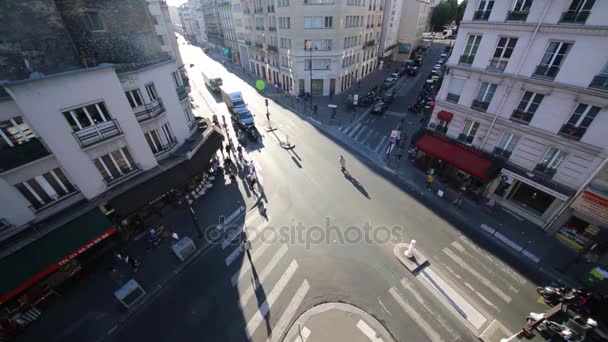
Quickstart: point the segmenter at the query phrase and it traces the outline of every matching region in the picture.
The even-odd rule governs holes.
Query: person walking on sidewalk
[[[346,172],[346,162],[345,158],[341,155],[340,154],[339,162],[341,167],[341,171],[344,172]]]
[[[426,178],[426,186],[427,190],[432,190],[432,186],[435,180],[434,170],[432,168],[431,171],[430,169]]]
[[[458,190],[456,197],[452,202],[451,204],[455,205],[460,208],[462,208],[463,203],[464,191],[467,190],[463,187]]]

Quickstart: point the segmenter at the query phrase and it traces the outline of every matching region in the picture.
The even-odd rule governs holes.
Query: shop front
[[[608,252],[608,198],[602,194],[594,191],[589,188],[582,191],[560,218],[556,221],[556,225],[552,229],[556,238],[578,251],[582,250],[589,251],[592,259],[600,257]]]
[[[466,145],[435,132],[427,131],[417,134],[415,145],[418,150],[415,163],[420,168],[426,171],[433,170],[439,180],[439,182],[457,189],[465,189],[466,195],[475,199],[480,200],[486,186],[496,175],[501,166],[500,161],[496,160],[491,156],[486,154],[481,151]]]
[[[567,199],[572,195],[574,191],[542,177],[533,174],[511,164],[507,164],[501,171],[500,176],[488,188],[489,192],[494,194],[497,201],[503,207],[537,225],[544,227],[548,221],[552,219],[555,214]]]
[[[10,336],[38,318],[48,303],[49,299],[54,298],[57,293],[57,288],[86,268],[92,255],[110,244],[105,243],[115,237],[117,230],[110,221],[99,209],[95,208],[47,234],[24,247],[0,260],[0,273],[2,277],[0,284],[0,336]]]

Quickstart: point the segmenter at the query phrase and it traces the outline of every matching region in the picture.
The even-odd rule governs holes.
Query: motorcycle
[[[243,146],[246,146],[247,144],[247,140],[244,134],[240,131],[237,134],[237,139],[239,143]]]
[[[161,242],[161,238],[158,233],[154,228],[150,228],[148,232],[147,244],[147,248],[149,249],[155,247],[157,247]]]
[[[255,126],[251,125],[245,129],[245,131],[247,135],[247,137],[253,141],[257,141],[258,137],[257,128],[256,130]]]

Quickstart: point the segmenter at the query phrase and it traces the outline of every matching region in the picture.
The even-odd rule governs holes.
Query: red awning
[[[448,112],[444,110],[442,110],[438,112],[437,117],[440,121],[441,120],[449,122],[453,119],[453,113]]]
[[[466,151],[458,146],[429,135],[424,135],[416,144],[417,148],[437,158],[442,160],[467,173],[483,180],[490,180],[490,177],[486,174],[486,170],[492,166],[492,162],[470,151]]]

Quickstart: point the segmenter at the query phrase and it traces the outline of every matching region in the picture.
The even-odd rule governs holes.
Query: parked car
[[[391,76],[393,78],[396,80],[398,80],[398,79],[400,75],[400,73],[399,73],[395,72],[397,73],[392,73]]]
[[[397,79],[397,78],[391,76],[391,77],[386,78],[383,85],[384,88],[389,88],[395,84]]]
[[[388,103],[386,104],[393,102],[395,95],[393,91],[387,91],[382,97],[381,102]]]
[[[378,114],[378,115],[382,114],[386,111],[387,107],[387,105],[386,103],[382,101],[379,101],[375,103],[372,109],[372,114]]]
[[[374,98],[375,97],[367,95],[369,96],[363,96],[359,98],[358,103],[359,106],[367,106],[371,105],[374,101]]]

